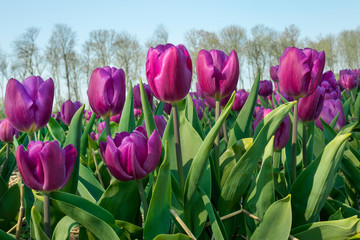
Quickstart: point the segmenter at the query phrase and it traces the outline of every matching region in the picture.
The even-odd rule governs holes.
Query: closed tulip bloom
[[[142,110],[138,109],[134,109],[134,114],[135,118],[137,118],[141,116],[142,112]]]
[[[64,124],[69,125],[73,117],[77,110],[81,107],[81,103],[77,101],[73,103],[70,99],[66,101],[61,105],[61,118]]]
[[[279,69],[279,65],[275,65],[277,66],[271,66],[270,69],[270,75],[271,79],[275,82],[278,82],[279,80],[277,73],[278,69]]]
[[[239,63],[237,55],[234,49],[228,56],[223,52],[219,50],[213,50],[207,51],[203,49],[198,54],[196,65],[196,70],[199,84],[201,89],[206,96],[209,96],[219,100],[232,94],[232,92],[236,90],[236,86],[238,81],[239,73]]]
[[[182,45],[175,46],[171,44],[167,44],[165,45],[159,45],[155,48],[151,48],[148,50],[146,62],[146,76],[152,92],[156,98],[162,101],[170,103],[175,103],[183,99],[188,93],[190,89],[192,76],[192,62],[187,49]]]
[[[243,107],[249,95],[248,91],[247,93],[243,88],[235,93],[235,98],[234,103],[232,107],[232,110],[235,111],[240,111]]]
[[[335,117],[339,114],[339,116],[334,128],[338,133],[346,123],[344,111],[342,103],[340,99],[332,100],[334,99],[326,99],[324,102],[322,110],[319,117],[315,120],[315,125],[321,129],[323,131],[323,127],[320,118],[328,124],[330,124]]]
[[[63,188],[69,180],[73,169],[77,154],[75,147],[71,144],[62,149],[57,141],[46,142],[36,141],[30,141],[26,152],[21,144],[17,149],[16,154],[16,159],[20,174],[25,185],[32,189],[40,191],[44,191],[48,192]]]
[[[87,92],[89,103],[93,111],[97,114],[103,117],[109,117],[120,113],[123,107],[125,100],[125,72],[121,69],[111,68],[107,66],[102,68],[96,68],[93,72],[91,76]]]
[[[298,104],[298,118],[303,122],[310,122],[315,120],[320,114],[323,106],[325,95],[325,89],[322,87],[318,86],[316,90],[310,95],[304,98],[300,98]]]
[[[110,117],[110,122],[114,122],[118,124],[119,124],[121,118],[121,114],[123,113],[118,113],[120,114],[117,114],[113,116]]]
[[[325,99],[336,99],[341,98],[341,93],[338,87],[338,85],[334,74],[332,71],[328,71],[323,74],[321,79],[320,86],[324,88],[325,90]]]
[[[131,133],[125,132],[117,133],[114,139],[107,137],[107,143],[100,142],[100,152],[111,174],[120,181],[128,181],[143,178],[155,169],[160,159],[161,153],[161,139],[157,130],[154,130],[149,139],[147,138],[146,131],[143,127],[138,127]]]
[[[141,97],[139,84],[138,84],[133,87],[134,106],[134,108],[138,109],[142,109],[142,106]],[[150,106],[152,106],[153,98],[153,96],[150,88],[148,84],[143,84],[144,89],[146,93]]]
[[[13,138],[14,136],[18,137],[18,130],[15,129],[8,120],[8,119],[5,118],[0,121],[0,140],[3,142],[13,142]]]
[[[266,97],[272,94],[273,90],[271,81],[267,80],[262,80],[264,81],[260,81],[258,94],[263,97]]]
[[[289,96],[296,98],[296,99],[304,97],[310,94],[315,91],[316,87],[319,85],[325,64],[325,55],[324,51],[320,52],[320,53],[315,50],[307,48],[308,49],[298,49],[294,47],[286,48],[283,54],[280,58],[280,62],[279,69],[277,72],[279,79],[279,83],[281,91],[282,90]]]
[[[287,115],[283,120],[279,126],[275,133],[274,142],[274,150],[276,151],[280,150],[285,147],[289,139],[291,130],[291,124],[290,117]],[[257,126],[264,117],[272,111],[271,109],[262,109],[260,108],[256,115],[256,116],[252,124],[253,131],[254,133]]]
[[[48,122],[51,116],[54,94],[54,84],[51,78],[45,81],[39,76],[30,76],[21,83],[15,79],[10,79],[6,87],[4,103],[6,116],[11,123],[13,127],[20,131],[30,133],[34,132],[44,127]]]
[[[355,89],[353,88],[357,87],[357,74],[350,70],[343,70],[341,71],[340,72],[340,81],[341,85],[344,89],[348,90]]]

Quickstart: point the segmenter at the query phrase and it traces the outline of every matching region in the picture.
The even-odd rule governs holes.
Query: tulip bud
[[[133,87],[134,106],[134,108],[138,109],[142,109],[142,106],[141,97],[139,84],[138,84]],[[153,98],[153,94],[152,96],[151,90],[148,84],[143,84],[150,106],[152,106]]]
[[[61,105],[61,118],[64,124],[69,125],[73,117],[77,110],[81,107],[81,103],[77,101],[73,103],[70,99],[66,101]]]
[[[100,142],[100,152],[111,174],[120,181],[128,181],[136,179],[141,179],[154,170],[159,162],[161,154],[161,139],[157,130],[154,130],[149,139],[147,138],[146,131],[143,127],[138,127],[131,133],[125,132],[117,133],[114,139],[108,136],[107,138],[107,142]]]
[[[315,120],[315,125],[321,129],[323,131],[323,127],[320,118],[328,124],[330,124],[335,117],[339,114],[339,116],[334,128],[337,133],[346,123],[344,111],[342,103],[340,99],[332,100],[334,99],[326,99],[325,101],[324,99],[323,107],[319,117]]]
[[[232,94],[232,92],[236,90],[236,86],[238,81],[239,73],[239,63],[237,55],[234,49],[228,56],[223,52],[219,50],[213,50],[207,51],[203,49],[198,54],[196,65],[196,70],[199,84],[201,89],[206,96],[209,96],[219,100]]]
[[[240,111],[243,107],[249,95],[250,94],[243,89],[236,91],[235,96],[234,105],[233,103],[232,110],[235,111]]]
[[[159,45],[155,48],[151,48],[148,50],[146,62],[146,76],[152,92],[156,98],[162,101],[170,103],[175,103],[183,99],[188,94],[191,85],[192,71],[192,66],[191,59],[188,52],[185,47],[182,45],[175,46],[171,44],[167,44],[165,45]]]
[[[93,111],[97,114],[103,117],[109,117],[120,113],[123,107],[125,100],[125,72],[121,69],[111,68],[107,66],[102,68],[96,68],[93,72],[90,79],[89,86],[87,92],[89,103]]]
[[[14,136],[18,137],[19,133],[18,134],[18,130],[15,129],[8,120],[8,119],[5,118],[0,121],[0,140],[3,142],[13,142],[13,138]]]
[[[325,94],[325,89],[322,87],[318,86],[316,90],[310,95],[304,98],[300,98],[298,104],[298,118],[303,122],[310,122],[315,120],[320,115],[323,105]]]
[[[279,126],[275,133],[274,142],[274,150],[277,151],[285,147],[288,141],[290,136],[291,126],[291,122],[289,116],[287,115],[283,120]],[[271,109],[260,109],[257,113],[253,123],[252,125],[253,131],[254,133],[257,126],[260,122],[266,115],[272,111]]]
[[[261,81],[260,81],[258,94],[263,97],[265,98],[270,95],[272,94],[273,90],[271,81],[265,80]]]
[[[32,76],[27,78],[21,83],[15,79],[10,79],[7,84],[4,103],[6,116],[14,128],[20,131],[30,133],[34,132],[44,127],[48,122],[51,116],[54,93],[54,84],[51,78],[45,81],[39,76]]]
[[[294,47],[286,48],[283,54],[280,58],[280,62],[279,69],[277,73],[279,80],[280,89],[282,90],[289,96],[296,98],[296,99],[304,97],[310,94],[315,91],[316,87],[319,85],[325,64],[325,55],[324,51],[320,52],[320,53],[315,50],[307,48],[308,49],[298,49]]]
[[[69,180],[76,160],[77,152],[74,146],[70,144],[63,149],[61,149],[60,144],[56,141],[46,142],[44,143],[40,141],[30,141],[26,152],[21,144],[17,149],[16,154],[16,159],[20,174],[25,185],[32,189],[40,191],[44,191],[48,192],[63,188]]]
[[[277,66],[271,66],[270,69],[270,75],[271,79],[275,82],[278,82],[279,80],[277,73],[278,69],[279,69],[279,65],[275,65]]]

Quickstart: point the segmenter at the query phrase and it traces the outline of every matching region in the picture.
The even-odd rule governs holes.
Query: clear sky
[[[41,49],[46,45],[51,33],[54,24],[63,23],[70,25],[77,34],[79,47],[87,39],[90,31],[98,29],[113,29],[120,32],[124,30],[137,37],[140,42],[144,43],[152,34],[154,30],[159,24],[163,24],[169,32],[169,42],[176,44],[183,43],[184,35],[187,30],[194,28],[217,32],[223,27],[233,24],[241,26],[249,31],[255,25],[262,24],[280,32],[288,25],[294,24],[300,28],[301,32],[300,38],[306,37],[315,38],[320,34],[325,35],[329,33],[336,34],[346,29],[354,29],[360,25],[360,0],[343,1],[335,0],[305,0],[299,1],[283,0],[279,1],[251,0],[246,1],[242,0],[221,1],[209,0],[189,0],[177,1],[163,0],[155,1],[145,0],[109,1],[79,0],[2,0],[0,7],[0,49],[7,53],[11,53],[11,43],[30,27],[40,27],[40,33],[37,40]]]

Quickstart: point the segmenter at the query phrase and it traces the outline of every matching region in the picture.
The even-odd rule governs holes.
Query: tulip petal
[[[34,102],[36,101],[38,93],[40,87],[44,82],[44,80],[39,76],[29,76],[31,77],[27,77],[22,83],[22,84],[33,101]]]
[[[110,94],[108,96],[111,107],[111,115],[115,115],[120,113],[122,110],[125,100],[125,74],[123,70],[124,69],[120,69],[112,68],[112,72],[111,79],[112,87],[109,87],[109,89],[112,89],[112,99]]]
[[[208,96],[212,96],[214,97],[217,92],[219,92],[220,87],[218,82],[216,81],[215,72],[215,68],[213,62],[213,60],[210,53],[203,49],[198,54],[198,55],[196,63],[196,68],[198,79],[199,85],[204,94]]]
[[[226,64],[222,70],[222,76],[223,74],[222,80],[220,83],[220,93],[222,98],[223,98],[232,94],[232,93],[236,88],[236,86],[238,81],[239,73],[239,64],[238,57],[235,51],[234,50],[230,53],[228,58],[226,57],[227,61]]]
[[[135,179],[141,179],[145,177],[148,173],[149,172],[144,171],[140,165],[136,156],[137,155],[136,152],[137,150],[134,143],[130,144],[129,145],[126,152],[127,156],[122,156],[125,157],[127,159],[128,165],[128,171],[134,178]]]
[[[315,91],[316,88],[319,84],[321,80],[321,79],[325,64],[325,53],[326,52],[322,51],[318,54],[317,53],[317,57],[314,61],[313,68],[312,66],[311,73],[311,79],[310,83],[308,87],[308,94],[310,94]]]
[[[65,176],[63,182],[63,184],[59,187],[60,189],[64,187],[67,183],[72,174],[76,159],[77,155],[77,152],[75,147],[71,144],[68,144],[63,150],[65,158]]]
[[[156,167],[157,166],[160,159],[161,153],[161,139],[159,134],[157,130],[153,130],[155,131],[153,132],[148,140],[147,144],[148,150],[148,154],[147,158],[144,163],[142,167],[145,171],[149,173],[153,171]]]

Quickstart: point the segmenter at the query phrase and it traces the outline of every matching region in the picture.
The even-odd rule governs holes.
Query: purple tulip
[[[87,92],[89,103],[93,111],[97,114],[103,117],[109,117],[120,113],[123,107],[125,100],[125,72],[121,69],[111,68],[107,66],[102,68],[97,68],[94,70],[90,79],[89,86]]]
[[[321,129],[323,131],[323,127],[320,118],[328,124],[330,124],[332,121],[337,115],[339,112],[339,116],[334,128],[337,132],[344,126],[346,122],[345,117],[344,111],[342,103],[340,99],[332,100],[334,99],[326,99],[324,102],[322,110],[319,117],[315,120],[315,125]]]
[[[163,108],[164,112],[168,115],[170,115],[172,106],[170,106],[172,105],[168,103],[164,103],[164,107]]]
[[[120,114],[117,114],[113,116],[110,117],[110,121],[113,122],[114,122],[118,124],[119,124],[121,118],[121,114],[123,113],[118,113]]]
[[[6,143],[13,142],[13,138],[14,136],[18,137],[19,133],[18,134],[18,130],[15,129],[8,120],[8,119],[5,118],[0,121],[0,140],[3,142],[8,142]]]
[[[285,147],[289,139],[291,130],[291,122],[289,116],[287,115],[283,120],[279,126],[275,133],[274,142],[274,150],[276,151],[280,150]],[[271,109],[260,109],[257,113],[253,123],[252,124],[253,131],[254,133],[257,126],[264,117],[272,111]]]
[[[138,109],[134,109],[134,114],[135,118],[137,118],[141,116],[142,112],[142,110]]]
[[[310,95],[304,98],[300,98],[298,104],[298,118],[303,122],[310,122],[315,120],[320,114],[323,107],[324,100],[325,96],[325,89],[322,87],[318,86],[316,90]]]
[[[235,111],[240,111],[243,107],[249,95],[250,94],[243,89],[236,91],[235,96],[234,105],[233,103],[232,110]]]
[[[258,94],[263,97],[265,98],[270,95],[272,94],[273,90],[272,86],[272,82],[268,80],[262,80],[264,81],[260,81]]]
[[[296,99],[304,97],[314,92],[316,88],[319,84],[323,71],[325,63],[325,52],[323,51],[319,53],[315,50],[307,48],[308,49],[298,49],[294,47],[286,48],[283,54],[280,58],[280,62],[279,69],[277,72],[279,79],[279,83],[281,91],[282,90],[289,96],[296,98]]]
[[[357,85],[357,73],[353,71],[346,69],[340,71],[340,81],[341,85],[344,89],[349,90],[354,89]]]
[[[100,135],[105,128],[105,121],[101,122],[98,124],[98,132]]]
[[[239,63],[237,55],[234,49],[228,56],[223,52],[219,50],[213,50],[207,51],[203,49],[198,54],[196,64],[196,68],[199,85],[204,94],[219,100],[232,94],[232,92],[236,90],[236,86],[238,81],[239,73]]]
[[[4,102],[6,115],[13,127],[20,131],[30,133],[34,132],[44,127],[48,122],[51,116],[54,93],[54,84],[51,78],[45,81],[39,76],[30,76],[21,83],[15,79],[10,79],[6,87],[5,99]]]
[[[279,69],[279,65],[275,65],[277,66],[271,66],[270,69],[270,75],[271,79],[275,82],[278,82],[279,80],[277,73],[278,69]]]
[[[61,105],[61,118],[64,124],[69,125],[73,117],[77,110],[81,107],[81,103],[77,101],[73,103],[70,99],[66,101]]]
[[[196,86],[196,97],[199,99],[204,99],[205,97],[204,93],[201,89],[199,84],[197,81]]]
[[[93,141],[97,141],[99,136],[99,134],[94,134],[96,133],[92,131],[89,136]]]
[[[341,98],[341,93],[338,87],[337,81],[336,81],[334,73],[332,71],[328,71],[323,74],[321,79],[320,86],[324,88],[325,90],[325,99],[336,99]]]
[[[146,62],[146,76],[152,92],[156,98],[162,101],[170,103],[175,103],[183,99],[188,93],[190,89],[192,76],[192,62],[187,49],[182,45],[175,46],[171,44],[167,44],[165,45],[159,45],[155,48],[151,48],[148,50]]]
[[[142,109],[142,106],[141,97],[139,84],[138,84],[133,87],[134,104],[134,108],[138,109]],[[150,106],[154,105],[153,104],[153,96],[150,88],[149,85],[144,83],[143,86],[147,96]]]
[[[163,116],[153,115],[154,121],[157,129],[159,133],[161,138],[162,138],[164,132],[167,124]],[[142,125],[146,130],[146,125],[144,120]]]
[[[141,179],[154,170],[159,162],[161,154],[161,139],[157,130],[154,130],[149,139],[147,137],[146,130],[142,127],[138,127],[131,133],[125,132],[117,133],[114,139],[107,137],[107,142],[100,142],[100,152],[111,174],[120,181],[128,181],[136,179]]]
[[[205,107],[204,101],[199,99],[192,99],[193,103],[197,113],[198,119],[201,120],[203,116]]]
[[[73,169],[77,154],[75,147],[71,144],[62,149],[57,141],[46,142],[44,143],[40,141],[30,141],[26,152],[21,144],[17,149],[16,156],[17,165],[22,178],[25,185],[32,189],[40,191],[45,191],[47,192],[60,189],[66,185],[71,175]]]

